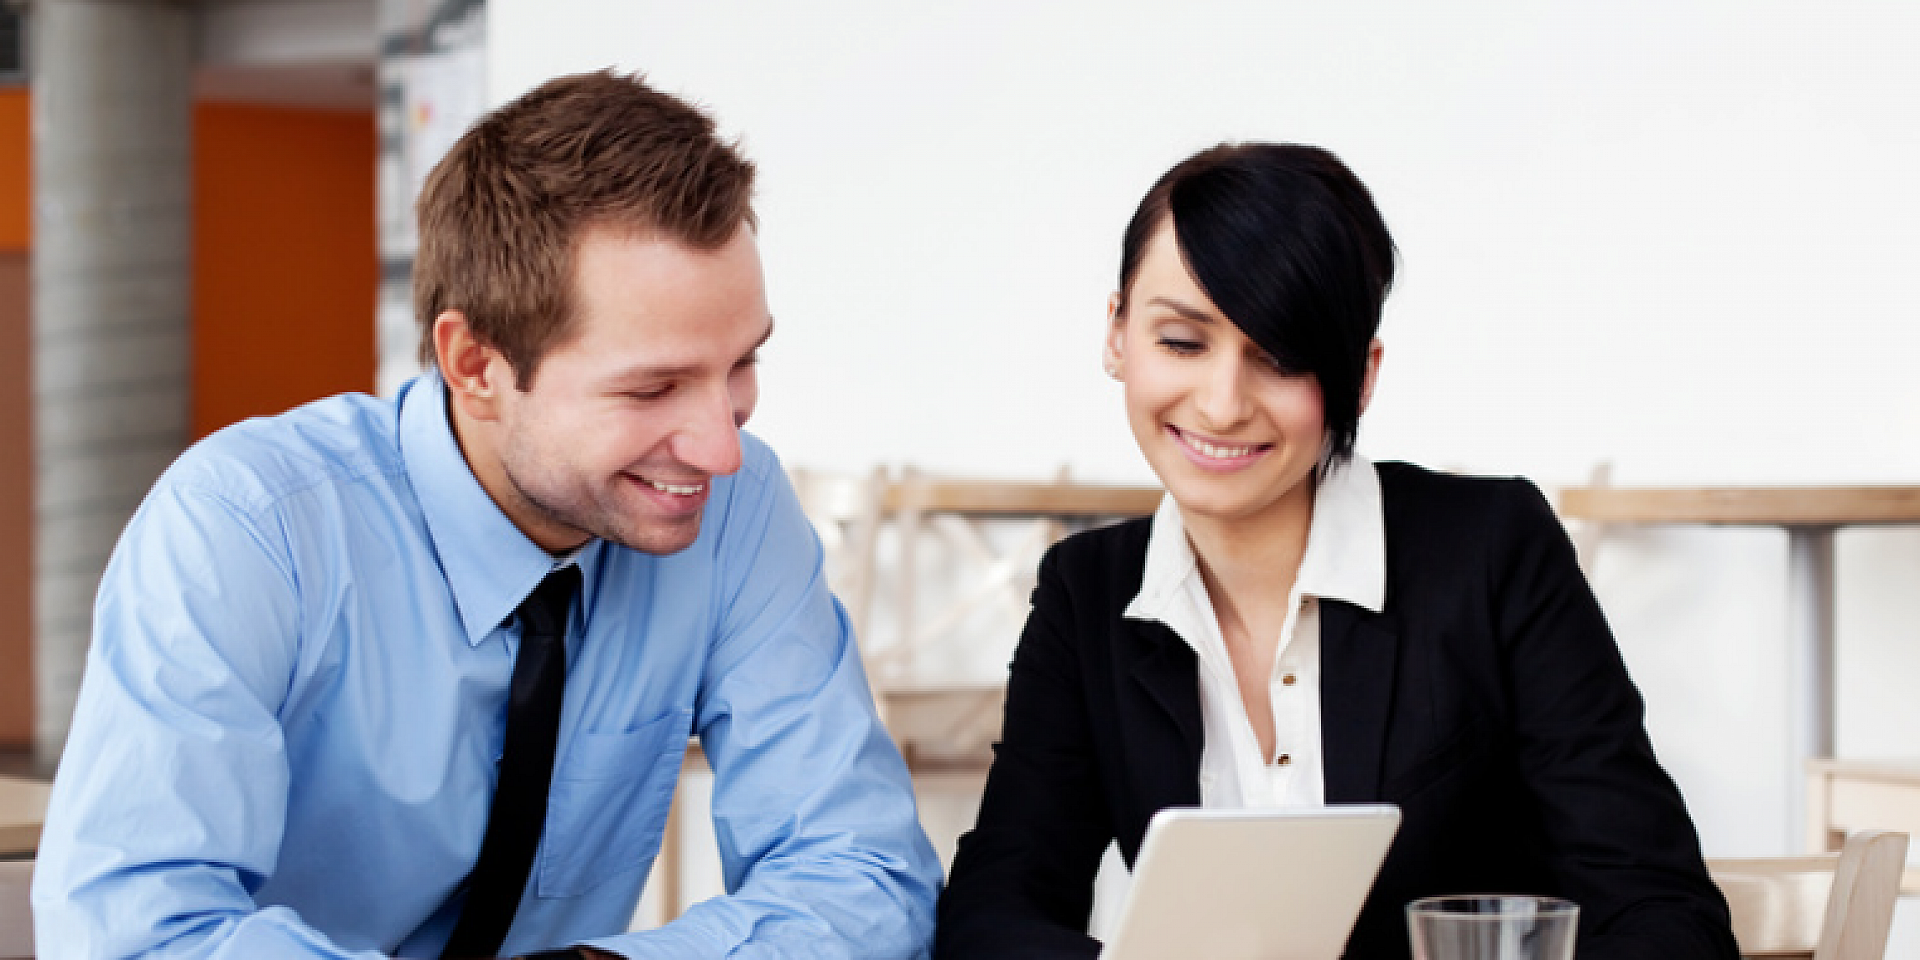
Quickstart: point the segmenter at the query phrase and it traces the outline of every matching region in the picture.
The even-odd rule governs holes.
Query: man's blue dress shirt
[[[85,680],[51,803],[32,892],[40,957],[436,957],[451,931],[487,823],[518,631],[512,612],[556,562],[515,528],[477,483],[451,434],[442,383],[430,374],[410,384],[396,401],[344,395],[223,431],[189,450],[159,481],[124,533],[102,582]],[[714,483],[697,542],[677,555],[655,556],[596,541],[576,555],[585,583],[570,619],[564,712],[544,836],[503,955],[585,942],[631,957],[919,957],[929,939],[940,868],[917,820],[908,774],[874,711],[847,620],[824,583],[820,548],[770,450],[744,434],[744,468]],[[664,929],[623,935],[656,852],[689,735],[698,735],[715,772],[713,813],[728,895],[700,904]]]

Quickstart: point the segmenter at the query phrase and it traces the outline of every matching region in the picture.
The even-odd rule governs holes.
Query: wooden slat
[[[1637,524],[1783,525],[1829,526],[1891,524],[1920,524],[1920,486],[1652,488],[1604,487],[1570,487],[1560,491],[1559,505],[1562,516],[1606,523]]]
[[[886,507],[891,510],[914,509],[930,512],[950,512],[983,515],[1083,517],[1144,516],[1154,512],[1163,493],[1159,488],[1089,484],[941,479],[908,480],[894,485],[888,493]]]
[[[1815,758],[1807,761],[1807,768],[1811,772],[1839,779],[1895,784],[1920,789],[1920,760],[1852,760]]]
[[[1838,853],[1794,858],[1707,860],[1710,873],[1729,903],[1735,934],[1743,956],[1810,956],[1820,939],[1839,857]]]
[[[1809,952],[1817,960],[1882,960],[1909,838],[1901,832],[1864,831],[1848,838],[1841,853],[1789,858],[1708,860],[1708,870],[1727,899],[1741,953],[1748,957],[1803,956]]]
[[[31,856],[37,848],[48,801],[50,783],[9,777],[0,777],[0,856]]]
[[[1810,787],[1810,840],[1818,846],[1836,847],[1848,833],[1866,829],[1894,830],[1920,836],[1920,762],[1887,760],[1843,760],[1819,758],[1807,761]],[[1920,867],[1905,869],[1900,890],[1903,896],[1920,896]]]
[[[29,860],[0,860],[0,958],[31,958],[34,951],[33,927],[29,899],[33,862]]]

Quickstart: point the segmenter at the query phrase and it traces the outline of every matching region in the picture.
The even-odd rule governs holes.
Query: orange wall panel
[[[0,541],[7,545],[0,553],[0,749],[22,749],[32,744],[34,730],[32,585],[34,517],[33,493],[34,481],[30,373],[31,343],[29,265],[26,252],[0,249]]]
[[[200,104],[195,109],[194,330],[192,425],[196,438],[250,416],[271,414],[334,392],[373,389],[375,363],[374,305],[378,280],[375,227],[375,122],[371,111],[333,111],[231,104]]]
[[[18,750],[30,746],[34,735],[32,577],[34,520],[33,499],[33,455],[30,359],[32,355],[30,270],[31,204],[31,169],[30,92],[25,88],[0,90],[0,541],[9,545],[0,559],[0,749]]]
[[[30,91],[25,88],[0,89],[0,252],[26,252],[30,247],[32,221],[31,212],[31,170]]]

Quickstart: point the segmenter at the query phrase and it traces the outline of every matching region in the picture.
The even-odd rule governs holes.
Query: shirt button
[[[1285,686],[1291,686],[1295,684],[1297,679],[1295,674],[1291,673],[1286,673],[1281,679],[1282,684]]]
[[[1286,766],[1290,765],[1291,761],[1290,755],[1286,754],[1280,754],[1277,758],[1275,762],[1277,766]]]

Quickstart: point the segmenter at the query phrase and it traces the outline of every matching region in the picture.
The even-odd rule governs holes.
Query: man
[[[432,368],[391,402],[346,395],[223,431],[190,450],[161,478],[125,532],[102,582],[87,677],[53,796],[33,893],[41,957],[620,957],[917,957],[928,941],[939,866],[918,824],[904,766],[875,716],[846,620],[823,584],[820,549],[769,449],[739,430],[756,403],[755,356],[772,331],[749,202],[754,168],[715,137],[711,119],[633,79],[602,73],[557,79],[491,114],[457,143],[423,189],[415,299]],[[656,851],[689,734],[698,734],[716,774],[713,811],[729,895],[700,904],[659,931],[623,934]]]

